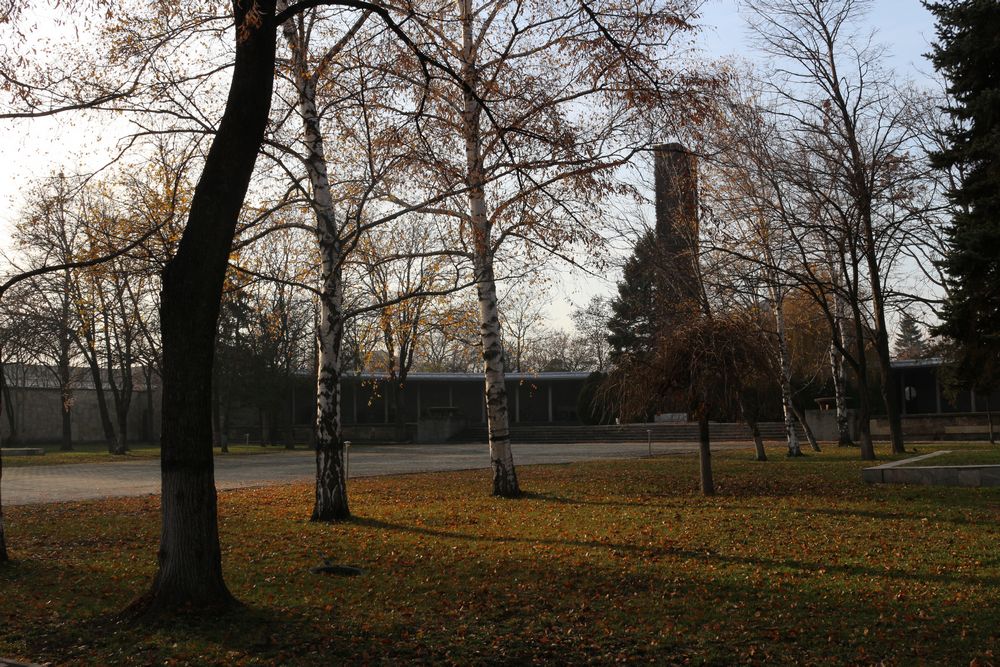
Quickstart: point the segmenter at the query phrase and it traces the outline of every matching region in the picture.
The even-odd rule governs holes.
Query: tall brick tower
[[[698,221],[697,158],[678,143],[671,143],[653,146],[656,224],[655,229],[661,257],[658,280],[664,305],[668,311],[687,310],[687,304],[696,308],[700,298],[698,275],[699,226]]]

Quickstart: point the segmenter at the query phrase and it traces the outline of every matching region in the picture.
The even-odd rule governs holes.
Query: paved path
[[[115,463],[7,467],[3,470],[2,488],[4,505],[32,504],[123,496],[158,494],[160,489],[159,460],[152,459]],[[350,453],[350,477],[486,468],[489,464],[486,444],[460,444],[406,445],[354,445]],[[315,466],[312,451],[299,451],[241,456],[215,456],[215,472],[217,487],[223,489],[304,482],[314,478]],[[648,453],[646,443],[580,443],[576,444],[514,444],[514,457],[517,464],[550,464],[586,460],[642,457]],[[696,451],[698,445],[691,443],[653,444],[654,454],[682,453]],[[713,448],[747,448],[746,444],[724,444],[713,444]]]

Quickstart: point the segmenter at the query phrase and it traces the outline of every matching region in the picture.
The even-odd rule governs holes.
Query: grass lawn
[[[1000,465],[1000,446],[983,443],[961,445],[954,447],[946,443],[942,443],[924,453],[924,448],[920,448],[921,454],[939,450],[952,450],[948,453],[939,455],[932,458],[914,462],[912,466],[945,466],[968,465]]]
[[[45,455],[22,455],[16,456],[4,455],[3,465],[9,467],[70,464],[75,463],[113,463],[125,460],[146,459],[158,459],[160,455],[159,444],[130,444],[130,451],[123,455],[115,455],[108,453],[106,443],[75,443],[71,452],[61,452],[58,444],[38,445],[23,445],[28,448],[41,448],[45,450]],[[260,446],[259,444],[229,444],[229,455],[240,455],[271,454],[287,451],[283,445]],[[216,447],[215,452],[217,456],[224,456]],[[306,445],[300,444],[295,447],[303,450]],[[20,447],[20,445],[11,445],[11,447]]]
[[[147,585],[153,572],[158,530],[157,499],[148,498],[9,508],[6,521],[14,562],[0,567],[0,656],[66,665],[237,664],[305,665],[442,663],[541,664],[636,662],[662,664],[998,664],[1000,657],[1000,489],[862,485],[857,450],[830,450],[790,461],[775,447],[768,463],[750,462],[748,452],[725,452],[714,457],[719,496],[707,499],[698,495],[695,456],[519,468],[525,498],[513,501],[490,498],[488,471],[358,479],[350,484],[356,520],[335,526],[308,523],[312,489],[305,485],[225,492],[220,498],[224,564],[230,586],[247,607],[207,620],[180,618],[142,626],[119,622],[113,616]],[[368,570],[362,577],[342,578],[308,573],[322,555]]]

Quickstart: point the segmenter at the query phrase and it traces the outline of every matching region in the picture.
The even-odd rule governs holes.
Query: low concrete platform
[[[37,667],[39,666],[32,663],[25,663],[12,661],[12,660],[0,657],[0,667]]]
[[[2,448],[0,451],[0,455],[5,456],[37,456],[46,454],[44,448]],[[0,663],[0,667],[2,667],[2,663]]]
[[[876,483],[974,487],[1000,487],[1000,465],[919,466],[912,466],[913,463],[948,453],[948,449],[865,469],[861,472],[863,481],[870,484]]]

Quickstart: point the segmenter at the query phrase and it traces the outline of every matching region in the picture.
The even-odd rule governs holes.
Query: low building
[[[892,362],[895,377],[894,388],[902,417],[903,435],[910,440],[958,440],[985,439],[989,437],[991,429],[996,432],[991,413],[1000,405],[1000,390],[988,393],[954,387],[948,380],[949,368],[941,358],[899,360]],[[887,438],[889,434],[888,421],[883,418],[872,419],[872,435],[878,438]]]
[[[482,374],[456,373],[410,373],[402,389],[389,381],[386,374],[367,374],[345,376],[342,381],[341,408],[343,424],[389,424],[399,422],[416,422],[438,408],[451,408],[459,413],[472,425],[486,425],[485,383]],[[589,372],[542,372],[538,373],[506,373],[506,385],[511,424],[538,424],[545,423],[580,424],[577,414],[577,398]],[[402,413],[402,420],[397,418],[397,400],[400,396]]]
[[[985,412],[1000,406],[1000,390],[995,390],[991,394],[968,389],[950,388],[945,375],[949,371],[941,358],[892,361],[892,365],[896,378],[896,391],[902,415],[923,415]]]

